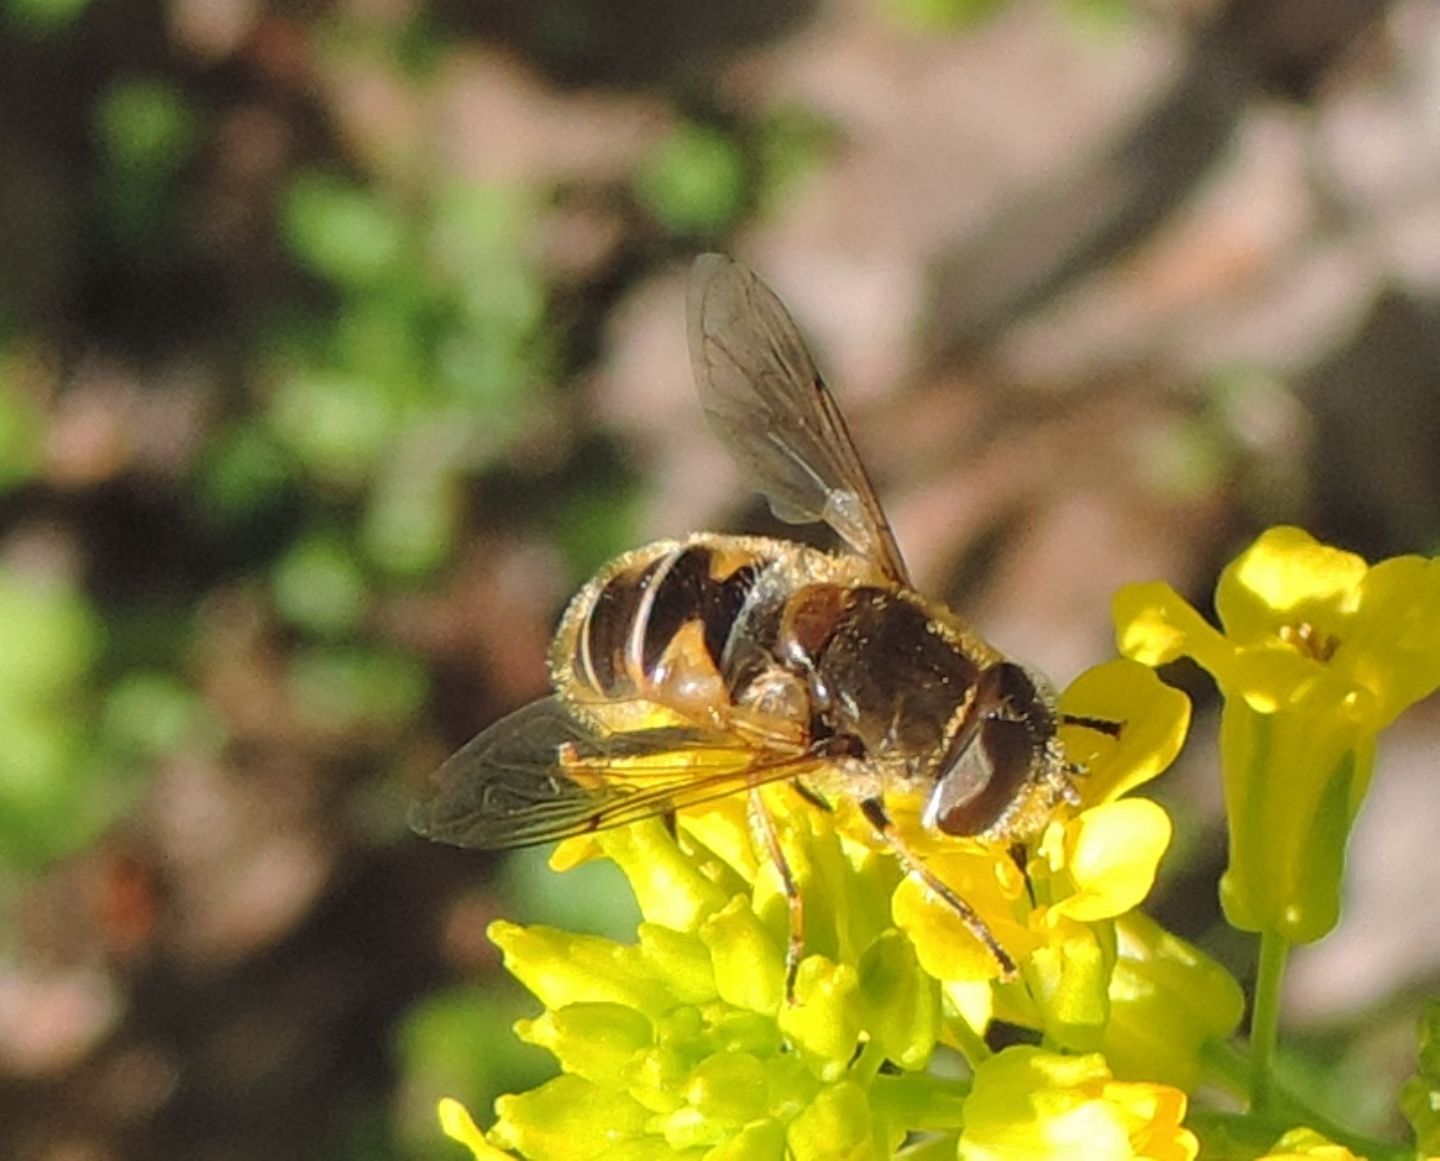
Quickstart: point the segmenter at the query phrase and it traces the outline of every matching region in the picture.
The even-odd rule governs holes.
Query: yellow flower
[[[839,834],[830,815],[802,802],[787,813],[777,800],[777,832],[806,899],[807,949],[789,1002],[785,993],[786,906],[766,864],[755,859],[740,803],[682,815],[678,839],[660,820],[646,820],[567,845],[556,857],[567,863],[598,852],[614,860],[629,877],[644,916],[634,943],[498,921],[489,930],[509,969],[544,1005],[545,1012],[516,1026],[517,1035],[555,1055],[563,1074],[535,1089],[496,1101],[496,1122],[484,1137],[450,1133],[475,1149],[479,1142],[537,1159],[692,1156],[712,1161],[757,1157],[835,1158],[889,1155],[915,1129],[957,1132],[964,1085],[926,1074],[942,1017],[938,983],[921,972],[911,943],[891,926],[886,903],[896,870]]]
[[[1275,1145],[1272,1150],[1257,1161],[1367,1161],[1364,1157],[1354,1153],[1346,1147],[1334,1144],[1309,1128],[1297,1128],[1286,1133]]]
[[[964,1082],[926,1072],[937,1041],[966,1042],[960,1021],[983,1027],[994,1001],[955,1000],[963,980],[989,994],[998,965],[948,906],[918,885],[851,802],[824,812],[783,785],[763,789],[779,842],[803,900],[805,948],[790,1001],[785,988],[789,903],[772,860],[757,848],[743,795],[680,812],[677,834],[655,819],[567,841],[552,856],[556,868],[607,856],[628,876],[644,918],[634,944],[498,921],[490,929],[509,969],[546,1007],[541,1016],[517,1024],[518,1035],[555,1055],[563,1074],[532,1091],[497,1100],[495,1125],[484,1136],[451,1108],[446,1131],[484,1158],[481,1148],[565,1161],[604,1156],[859,1158],[890,1154],[911,1132],[937,1133],[952,1149],[968,1107]],[[1169,818],[1153,803],[1116,797],[1166,766],[1183,739],[1189,704],[1143,666],[1123,659],[1083,675],[1061,701],[1064,712],[1123,722],[1120,732],[1066,731],[1084,762],[1078,815],[1063,811],[1037,840],[1025,870],[1004,849],[928,833],[908,802],[895,803],[896,824],[924,865],[969,901],[1021,964],[1024,981],[1005,986],[1001,1014],[1044,1029],[1051,1045],[1092,1048],[1104,1026],[1114,946],[1112,920],[1144,897],[1169,836]],[[1158,1089],[1120,1084],[1106,1070],[1103,1085],[1075,1126],[1100,1108],[1129,1140],[1144,1140]],[[1186,1153],[1140,1152],[1123,1156],[1186,1157]]]
[[[437,1112],[442,1130],[447,1136],[470,1149],[475,1161],[514,1161],[513,1155],[490,1145],[474,1122],[469,1112],[460,1101],[446,1097],[438,1101]]]
[[[1103,1052],[1118,1076],[1127,1079],[1146,1079],[1171,1084],[1192,1093],[1201,1081],[1203,1049],[1208,1041],[1226,1039],[1238,1028],[1246,1004],[1239,984],[1221,965],[1184,940],[1168,932],[1140,912],[1131,912],[1117,921],[1117,958],[1109,989],[1110,1011],[1102,1041]]]
[[[1130,585],[1114,599],[1118,641],[1123,654],[1154,666],[1187,654],[1213,674],[1225,699],[1220,740],[1231,849],[1221,892],[1228,920],[1240,929],[1271,932],[1291,942],[1313,942],[1337,922],[1345,842],[1372,774],[1375,735],[1407,707],[1440,685],[1440,562],[1410,555],[1368,567],[1360,557],[1319,543],[1300,529],[1281,527],[1267,531],[1221,574],[1215,602],[1224,633],[1213,628],[1167,584]]]
[[[1184,1092],[1166,1085],[1115,1081],[1102,1055],[1064,1056],[1028,1046],[1009,1048],[983,1062],[976,1071],[959,1142],[960,1161],[1027,1161],[1041,1157],[1059,1161],[1128,1161],[1139,1158],[1155,1161],[1193,1161],[1198,1152],[1198,1139],[1182,1125],[1187,1103]]]
[[[1122,659],[1088,670],[1063,693],[1060,709],[1064,715],[1122,723],[1118,735],[1072,726],[1062,731],[1067,755],[1078,766],[1079,811],[1070,817],[1064,811],[1045,827],[1023,871],[1004,853],[911,830],[910,844],[937,875],[971,903],[1019,965],[1027,987],[1003,989],[998,1013],[1013,1022],[1044,1028],[1052,1043],[1074,1050],[1094,1049],[1108,1015],[1107,987],[1115,956],[1110,921],[1134,908],[1147,895],[1171,833],[1169,818],[1157,804],[1144,799],[1118,797],[1163,771],[1179,750],[1189,723],[1189,701],[1140,664]],[[896,924],[911,937],[924,970],[949,984],[995,978],[996,965],[950,908],[911,877],[898,884],[892,905]]]

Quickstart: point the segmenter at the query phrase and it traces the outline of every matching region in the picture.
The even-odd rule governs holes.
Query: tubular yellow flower
[[[1110,1011],[1101,1046],[1116,1075],[1124,1079],[1160,1081],[1193,1093],[1201,1080],[1201,1053],[1207,1041],[1227,1039],[1238,1027],[1244,1012],[1244,995],[1238,982],[1217,962],[1139,912],[1131,912],[1117,921],[1117,958],[1109,989]]]
[[[963,1085],[926,1075],[940,1023],[939,986],[918,967],[913,946],[891,926],[885,907],[888,879],[877,893],[873,852],[843,839],[828,816],[809,807],[780,817],[779,834],[809,900],[824,889],[827,902],[812,915],[817,944],[836,954],[810,954],[800,963],[793,1004],[785,1001],[783,949],[788,916],[761,864],[742,848],[743,815],[722,804],[681,821],[688,850],[656,819],[602,834],[556,853],[567,862],[599,852],[615,859],[630,879],[645,916],[635,944],[498,921],[490,929],[510,971],[542,1001],[547,1011],[516,1026],[518,1035],[554,1054],[564,1074],[528,1093],[500,1098],[489,1134],[456,1137],[472,1147],[506,1148],[526,1157],[577,1161],[595,1157],[812,1158],[889,1156],[923,1115],[925,1128],[958,1131]]]
[[[959,1140],[960,1161],[1027,1161],[1041,1157],[1059,1161],[1128,1161],[1142,1157],[1154,1161],[1192,1161],[1198,1155],[1198,1140],[1182,1125],[1187,1103],[1184,1092],[1164,1085],[1115,1081],[1101,1055],[1064,1056],[1021,1045],[1004,1051],[979,1065],[965,1110],[965,1125]]]
[[[1213,674],[1225,698],[1220,739],[1231,849],[1221,895],[1229,922],[1244,930],[1271,932],[1290,942],[1313,942],[1337,922],[1345,843],[1372,774],[1375,736],[1405,708],[1440,687],[1440,562],[1413,556],[1395,558],[1370,567],[1358,556],[1319,543],[1298,528],[1271,528],[1224,570],[1216,590],[1216,607],[1224,632],[1214,629],[1168,585],[1155,583],[1128,586],[1114,600],[1117,635],[1122,653],[1153,666],[1187,654]]]
[[[1271,1151],[1256,1161],[1367,1161],[1347,1148],[1333,1143],[1309,1128],[1298,1128],[1288,1132],[1277,1142]]]
[[[446,1097],[438,1102],[437,1113],[443,1132],[452,1139],[468,1148],[476,1161],[514,1161],[513,1155],[489,1144],[465,1107],[460,1101]]]

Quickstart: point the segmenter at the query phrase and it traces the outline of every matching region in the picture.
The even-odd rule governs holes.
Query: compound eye
[[[926,817],[941,833],[958,836],[985,835],[1000,822],[1029,779],[1033,764],[1034,742],[1029,723],[1023,720],[992,718],[984,722],[966,745],[943,770],[927,805]]]
[[[1029,674],[1020,666],[1007,661],[984,672],[970,711],[971,724],[958,732],[942,765],[924,815],[927,823],[943,833],[958,836],[989,835],[1001,826],[1015,801],[1036,774],[1055,726],[1053,711]]]
[[[1049,716],[1033,677],[1021,666],[1012,662],[1003,662],[989,672],[994,675],[990,683],[991,706],[987,716],[1027,720],[1042,714]]]

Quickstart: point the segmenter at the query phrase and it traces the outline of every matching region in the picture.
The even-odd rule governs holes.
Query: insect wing
[[[698,257],[692,270],[688,307],[688,335],[693,372],[702,405],[714,428],[742,469],[754,476],[776,516],[790,523],[825,522],[853,549],[877,564],[893,582],[910,584],[899,549],[840,412],[817,369],[795,323],[777,296],[752,272],[719,254]]]
[[[412,808],[410,826],[423,837],[461,847],[500,849],[519,847],[617,826],[736,793],[748,787],[795,776],[816,763],[804,753],[760,751],[729,735],[680,726],[605,735],[575,717],[559,698],[551,697],[527,705],[490,726],[444,763],[433,777],[434,793]]]

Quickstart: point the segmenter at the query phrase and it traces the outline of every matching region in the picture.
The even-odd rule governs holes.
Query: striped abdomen
[[[783,587],[761,580],[794,547],[760,538],[698,536],[683,542],[659,542],[620,557],[599,574],[573,601],[559,630],[551,660],[557,686],[571,699],[589,708],[613,730],[657,724],[643,717],[653,709],[635,704],[639,699],[674,710],[692,722],[713,721],[729,707],[741,665],[735,643],[753,636],[767,599],[783,601]]]

